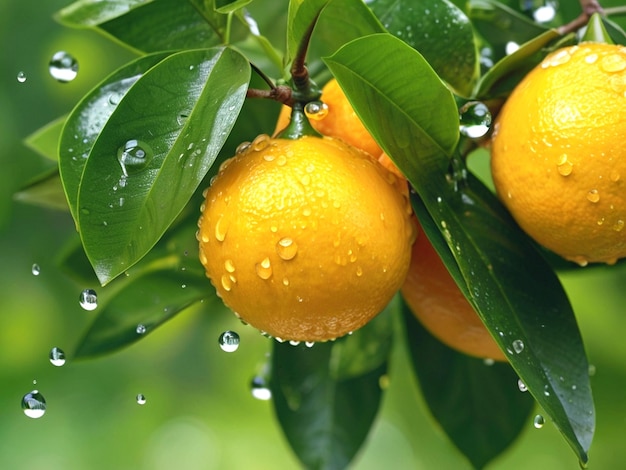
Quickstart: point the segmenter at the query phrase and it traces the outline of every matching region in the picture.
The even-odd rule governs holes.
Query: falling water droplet
[[[239,346],[240,341],[240,337],[236,332],[232,331],[224,331],[219,337],[218,341],[221,349],[226,352],[233,352],[237,350]]]
[[[518,383],[518,388],[521,392],[525,392],[529,390],[528,389],[525,383],[520,379],[518,379],[517,385]]]
[[[91,311],[96,309],[98,304],[97,301],[97,294],[95,290],[91,289],[84,289],[81,293],[79,297],[79,301],[80,305],[84,310]]]
[[[462,135],[474,139],[482,137],[489,131],[492,120],[491,114],[488,108],[483,102],[472,101],[467,103],[459,110],[460,122],[460,131]]]
[[[140,335],[142,335],[146,333],[147,329],[145,325],[141,324],[138,324],[136,328],[136,333]]]
[[[512,345],[515,352],[515,353],[519,354],[523,351],[525,346],[522,340],[521,340],[518,339],[513,341]]]
[[[280,239],[277,243],[276,248],[277,253],[280,257],[282,259],[287,261],[293,259],[296,255],[298,251],[298,246],[291,237],[285,237]]]
[[[143,405],[148,401],[142,393],[136,395],[136,400],[137,404],[142,405]]]
[[[253,397],[259,400],[269,400],[272,398],[272,394],[266,379],[263,376],[259,375],[252,378],[251,388],[251,392]]]
[[[53,347],[50,352],[49,355],[50,363],[55,366],[59,367],[64,365],[66,361],[65,354],[63,350],[57,347]]]
[[[70,82],[76,78],[78,71],[78,61],[71,55],[64,51],[59,51],[53,55],[49,63],[49,73],[53,78],[62,83]]]
[[[129,172],[143,170],[149,163],[153,156],[153,151],[146,143],[136,139],[130,139],[118,148],[117,155],[118,160],[122,168],[123,174],[127,177]]]
[[[40,266],[36,263],[32,265],[31,269],[31,273],[35,276],[39,276],[41,272]]]
[[[320,101],[313,101],[306,104],[304,108],[304,112],[307,117],[311,120],[318,121],[324,119],[328,115],[329,109],[328,105]]]
[[[545,420],[543,416],[539,414],[538,414],[534,417],[533,422],[533,424],[535,428],[539,429],[543,427],[545,423]]]
[[[21,71],[19,71],[17,75],[17,81],[20,83],[24,83],[27,79],[25,72]]]
[[[46,403],[45,399],[41,393],[37,390],[33,390],[23,396],[21,404],[24,414],[28,417],[36,419],[41,417],[45,414],[46,410]]]

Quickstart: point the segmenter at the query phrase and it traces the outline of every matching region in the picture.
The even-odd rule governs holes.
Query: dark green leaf
[[[96,26],[107,21],[117,18],[126,14],[132,9],[151,2],[155,0],[80,0],[73,3],[56,13],[55,18],[64,25],[74,27],[85,27]]]
[[[182,271],[175,265],[152,271],[140,276],[132,276],[118,292],[102,308],[98,316],[85,335],[75,353],[76,358],[84,358],[109,353],[133,343],[147,336],[159,326],[190,306],[204,299],[211,297],[211,287],[205,277]],[[145,328],[145,333],[137,333],[140,326]]]
[[[608,33],[611,39],[615,44],[626,45],[626,33],[622,27],[616,23],[605,17],[602,17],[602,21],[604,27]]]
[[[343,469],[347,467],[365,440],[379,408],[382,394],[380,382],[386,371],[386,362],[372,370],[353,377],[342,379],[337,378],[335,350],[341,342],[349,342],[353,339],[349,336],[333,342],[318,343],[309,349],[303,345],[295,347],[288,344],[276,343],[273,349],[271,388],[276,415],[288,441],[305,468],[315,470]]]
[[[595,426],[594,408],[588,373],[588,364],[579,330],[569,301],[557,277],[543,257],[538,253],[493,194],[469,173],[466,180],[457,182],[457,189],[443,180],[438,193],[432,193],[422,185],[416,185],[422,198],[413,197],[414,208],[425,232],[462,290],[466,295],[524,383],[540,405],[552,419],[581,461],[586,461]],[[415,183],[421,179],[417,174],[407,175]]]
[[[321,11],[330,0],[311,0],[307,1],[297,0],[290,0],[289,4],[287,34],[287,50],[285,56],[285,66],[289,66],[296,56],[299,50],[303,45],[307,47],[309,43],[303,43],[308,34],[310,34],[316,23]]]
[[[59,143],[63,126],[68,116],[62,116],[44,126],[29,136],[24,141],[25,145],[38,153],[49,160],[58,161],[58,153]]]
[[[517,375],[507,363],[496,363],[487,366],[484,360],[474,358],[452,350],[429,334],[421,325],[405,305],[404,314],[408,344],[413,366],[420,384],[420,389],[431,412],[451,440],[470,461],[475,468],[483,468],[515,441],[522,431],[530,425],[529,415],[535,406],[530,394],[519,391]]]
[[[89,155],[81,178],[78,199],[78,225],[86,252],[101,282],[105,284],[141,259],[154,245],[185,206],[216,158],[236,120],[244,101],[250,77],[250,65],[241,55],[230,49],[195,50],[173,54],[144,74],[122,99],[103,128]]]
[[[59,160],[60,175],[65,189],[69,206],[74,219],[78,224],[78,196],[80,183],[88,156],[100,133],[119,103],[127,92],[145,72],[169,55],[165,53],[158,53],[138,59],[124,66],[109,76],[82,99],[67,119],[60,139],[59,146],[61,154]]]
[[[594,13],[590,18],[588,22],[587,27],[581,41],[597,42],[602,43],[614,44],[612,39],[606,29],[602,18],[599,13]]]
[[[398,158],[404,158],[401,168],[416,165],[416,160],[432,169],[443,171],[449,166],[447,156],[451,155],[459,138],[459,115],[453,95],[420,54],[400,40],[388,34],[376,34],[355,40],[347,44],[325,61],[368,130],[384,150],[398,148],[414,150],[413,155],[398,154]],[[380,67],[380,57],[385,57],[386,67]]]
[[[451,85],[460,95],[469,96],[478,77],[479,67],[477,49],[472,26],[469,20],[461,10],[447,0],[423,0],[419,2],[412,0],[376,0],[369,5],[388,31],[420,52],[441,78]]]
[[[52,169],[38,176],[28,183],[14,195],[14,199],[20,202],[46,207],[59,210],[68,210],[68,206],[59,175],[58,169]]]

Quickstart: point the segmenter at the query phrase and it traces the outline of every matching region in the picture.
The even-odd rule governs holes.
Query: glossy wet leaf
[[[214,6],[216,11],[220,13],[228,13],[233,12],[239,9],[252,2],[252,0],[214,0]]]
[[[68,211],[68,207],[60,177],[57,169],[53,169],[45,172],[31,180],[27,184],[14,194],[14,199],[19,202],[26,203],[58,210]]]
[[[488,366],[484,360],[471,357],[451,349],[429,334],[404,304],[404,318],[408,345],[413,367],[420,385],[421,392],[433,416],[453,443],[467,458],[475,468],[483,468],[511,445],[520,434],[530,426],[530,416],[535,404],[531,394],[520,392],[517,382],[519,377],[507,363],[497,363]]]
[[[451,155],[459,137],[459,119],[457,107],[452,94],[421,54],[400,40],[388,34],[375,34],[352,41],[324,60],[340,84],[346,95],[364,124],[383,149],[403,148],[415,151],[414,155],[398,154],[398,158],[404,158],[401,168],[416,165],[416,157],[442,172],[449,165],[446,156]],[[380,67],[380,56],[386,57],[386,67]],[[370,54],[375,49],[378,54]],[[388,70],[395,70],[392,75]]]
[[[68,26],[79,27],[83,27],[94,26],[124,15],[132,9],[151,2],[155,0],[79,0],[69,5],[56,13],[55,18],[63,24]]]
[[[304,467],[308,469],[341,469],[346,468],[365,441],[379,408],[382,396],[380,384],[381,377],[386,373],[386,362],[373,370],[359,375],[341,379],[334,368],[333,354],[338,342],[351,341],[349,336],[333,342],[316,343],[311,349],[302,344],[296,347],[284,343],[274,345],[272,355],[272,372],[270,384],[276,415],[287,440]]]
[[[128,91],[102,129],[89,155],[81,177],[78,198],[78,225],[86,252],[101,282],[105,284],[141,259],[154,245],[185,206],[215,160],[236,120],[242,106],[250,77],[249,64],[241,55],[230,49],[220,48],[182,52],[169,56],[147,72]],[[140,152],[140,164],[134,165],[135,152]]]
[[[372,9],[388,31],[420,52],[441,78],[450,84],[460,95],[469,96],[479,73],[477,50],[472,25],[462,10],[447,0],[424,0],[417,2],[413,0],[376,0],[370,4]]]
[[[444,182],[439,196],[429,193],[428,189],[420,188],[422,199],[414,198],[414,208],[424,230],[459,285],[470,301],[522,380],[540,405],[552,419],[581,461],[586,461],[595,427],[595,414],[588,373],[588,364],[579,330],[569,301],[557,277],[549,265],[519,229],[495,196],[469,173],[466,181],[460,182],[457,190],[448,190]],[[420,179],[415,175],[411,175],[416,182]]]
[[[103,128],[128,90],[134,85],[144,73],[169,55],[168,53],[158,53],[140,58],[125,65],[113,73],[99,84],[82,99],[67,118],[59,143],[61,154],[59,161],[59,168],[71,213],[78,224],[78,195],[85,166],[91,151]]]
[[[63,126],[68,116],[62,116],[47,124],[30,135],[24,140],[25,145],[35,151],[40,155],[50,160],[54,161],[58,161],[58,153],[59,143]]]
[[[626,45],[626,33],[623,27],[617,23],[606,17],[602,17],[603,26],[611,38],[611,42],[622,45]]]

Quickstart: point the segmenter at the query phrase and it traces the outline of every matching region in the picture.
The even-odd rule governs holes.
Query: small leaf
[[[174,267],[152,271],[140,276],[132,276],[120,291],[115,294],[112,299],[103,306],[102,310],[83,338],[75,353],[76,358],[84,358],[109,353],[133,343],[147,336],[159,326],[177,314],[203,299],[211,298],[211,288],[204,277],[178,270]]]
[[[225,14],[230,13],[242,8],[248,4],[252,2],[252,0],[215,0],[215,9],[217,12]]]
[[[350,378],[338,379],[333,363],[334,350],[340,342],[350,342],[353,338],[349,336],[333,342],[316,343],[311,349],[301,345],[295,347],[285,343],[276,343],[273,347],[271,388],[276,415],[289,443],[306,469],[342,469],[347,467],[365,440],[379,408],[382,394],[380,381],[386,372],[386,362],[372,370]]]
[[[614,44],[613,40],[607,31],[604,25],[603,19],[599,13],[594,13],[590,18],[588,22],[587,27],[581,41],[596,42],[601,43]]]
[[[509,447],[529,425],[529,416],[534,407],[534,401],[530,395],[519,390],[517,382],[518,376],[507,363],[495,363],[487,366],[484,361],[457,352],[444,345],[428,333],[405,305],[404,314],[408,344],[413,366],[420,384],[420,389],[433,416],[450,439],[469,460],[475,468],[482,468]]]
[[[310,0],[306,1],[300,0],[290,0],[288,12],[287,39],[287,50],[285,56],[285,66],[289,66],[296,56],[299,50],[303,45],[308,46],[308,44],[303,44],[303,40],[314,28],[321,11],[330,0]]]
[[[64,8],[55,14],[55,19],[66,26],[77,27],[85,27],[94,26],[127,14],[130,10],[139,6],[152,2],[153,0],[79,0]]]
[[[140,58],[127,64],[116,71],[104,80],[85,96],[74,109],[66,121],[59,143],[60,152],[59,167],[61,177],[70,209],[76,223],[78,223],[78,196],[80,184],[88,156],[104,126],[126,93],[144,73],[166,57],[169,53],[159,53]]]
[[[86,252],[101,282],[105,284],[141,259],[154,245],[185,206],[215,160],[236,120],[244,101],[250,77],[249,63],[238,53],[230,49],[194,50],[173,54],[145,73],[126,94],[102,129],[89,155],[81,178],[78,199],[78,225]]]
[[[478,77],[479,67],[477,49],[472,26],[466,15],[458,8],[447,0],[423,0],[419,2],[412,0],[377,0],[371,4],[371,8],[389,32],[420,52],[441,78],[448,83],[463,96],[469,96]]]
[[[602,17],[603,25],[612,40],[613,43],[622,45],[626,45],[626,33],[622,27],[616,23],[606,17]]]
[[[53,161],[58,161],[58,151],[59,143],[63,126],[68,116],[62,116],[51,122],[39,129],[24,140],[25,145],[35,151],[42,156]]]
[[[53,169],[43,173],[27,183],[27,185],[14,194],[14,200],[21,202],[41,206],[53,209],[68,211],[68,207],[58,169]]]

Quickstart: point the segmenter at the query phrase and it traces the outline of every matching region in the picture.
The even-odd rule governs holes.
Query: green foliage
[[[31,135],[25,143],[54,165],[17,194],[18,200],[58,208],[69,208],[81,241],[60,258],[64,269],[84,282],[97,280],[104,286],[103,307],[77,348],[76,356],[86,358],[127,346],[147,335],[137,335],[137,325],[145,325],[148,333],[193,304],[218,302],[198,262],[194,233],[201,192],[221,161],[233,154],[238,143],[272,131],[278,103],[245,101],[248,90],[267,86],[251,69],[277,82],[289,79],[287,72],[300,52],[310,45],[306,64],[316,78],[336,78],[367,129],[412,183],[412,204],[427,236],[511,364],[489,366],[443,347],[404,311],[404,322],[393,322],[402,311],[395,302],[366,327],[343,339],[310,347],[274,344],[271,361],[271,387],[277,419],[296,455],[307,468],[345,468],[361,448],[375,419],[383,396],[395,328],[406,332],[415,375],[434,418],[475,469],[484,467],[514,442],[526,425],[535,400],[556,425],[581,462],[586,462],[596,424],[586,355],[572,307],[558,279],[555,268],[522,233],[490,190],[466,168],[465,157],[479,144],[459,134],[459,105],[468,100],[483,100],[495,112],[522,77],[553,49],[575,42],[575,36],[553,29],[579,14],[570,4],[546,24],[538,23],[519,1],[379,0],[290,0],[269,5],[251,0],[129,0],[123,1],[81,0],[61,10],[56,17],[63,25],[96,30],[138,53],[139,57],[113,72],[85,96],[70,113]],[[584,38],[626,44],[626,38],[621,21],[595,15]],[[521,379],[531,393],[517,391],[516,378]],[[507,54],[512,42],[520,48]],[[302,44],[312,31],[311,44]]]

